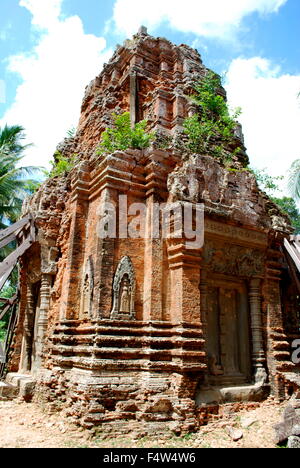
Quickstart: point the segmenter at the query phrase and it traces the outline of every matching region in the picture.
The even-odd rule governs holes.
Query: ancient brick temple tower
[[[25,209],[34,214],[38,239],[21,260],[21,298],[19,316],[9,367],[10,373],[30,374],[35,380],[35,399],[51,402],[85,426],[100,425],[118,432],[127,431],[129,426],[146,430],[171,429],[177,432],[194,430],[203,420],[204,415],[225,402],[265,399],[269,392],[281,397],[290,389],[286,376],[293,371],[289,346],[298,331],[294,289],[289,279],[280,246],[290,231],[289,222],[273,203],[258,189],[254,175],[246,169],[247,155],[243,149],[230,171],[210,155],[183,154],[180,144],[183,134],[182,121],[196,110],[187,98],[194,83],[207,72],[197,51],[184,45],[176,46],[165,39],[150,37],[142,27],[140,32],[117,50],[102,72],[86,89],[79,126],[75,137],[64,141],[58,148],[66,156],[79,155],[81,162],[68,176],[47,180]],[[150,209],[154,203],[176,202],[190,204],[203,203],[205,208],[205,240],[203,248],[188,249],[184,238],[151,238],[133,239],[117,235],[113,238],[100,238],[97,227],[103,206],[109,202],[120,208],[120,200],[126,200],[125,210],[134,203],[143,203]],[[99,156],[97,150],[102,132],[110,125],[112,112],[121,113],[129,110],[133,124],[145,118],[150,128],[158,133],[161,144],[142,151],[132,150]],[[237,127],[235,145],[243,148],[241,129]],[[149,209],[146,226],[152,221]]]

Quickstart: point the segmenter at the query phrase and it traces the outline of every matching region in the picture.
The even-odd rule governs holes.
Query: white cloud
[[[68,129],[77,125],[85,86],[101,71],[103,63],[107,58],[107,53],[103,52],[107,44],[104,38],[84,33],[82,22],[78,16],[69,17],[63,20],[59,19],[61,0],[21,0],[20,4],[28,9],[32,14],[32,25],[43,29],[38,36],[38,43],[30,53],[10,57],[8,65],[9,71],[19,74],[22,79],[22,83],[17,89],[15,100],[2,119],[0,125],[9,124],[19,124],[25,127],[28,141],[34,143],[34,147],[30,149],[24,159],[24,163],[34,165],[47,165],[53,154],[56,146],[65,136]]]
[[[39,28],[43,28],[48,29],[58,23],[61,12],[61,8],[62,0],[20,0],[19,5],[26,8],[31,12],[32,16],[32,24]]]
[[[287,2],[287,0],[173,0],[153,0],[149,2],[143,2],[139,0],[116,0],[114,11],[114,18],[117,28],[128,35],[136,33],[140,25],[143,24],[153,30],[165,21],[174,29],[184,32],[191,32],[201,36],[222,38],[223,40],[232,38],[241,25],[243,18],[249,14],[256,12],[260,14],[265,14],[277,12],[279,8]]]
[[[227,88],[229,102],[232,107],[242,106],[243,114],[239,119],[242,123],[251,164],[251,165],[260,169],[267,168],[271,175],[285,175],[294,160],[300,158],[300,100],[296,98],[300,90],[300,75],[281,74],[280,67],[274,65],[269,61],[260,57],[254,57],[250,59],[237,58],[231,63],[227,76]]]

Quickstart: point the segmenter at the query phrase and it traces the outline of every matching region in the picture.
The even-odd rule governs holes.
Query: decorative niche
[[[135,320],[135,294],[136,282],[134,270],[130,257],[124,256],[119,263],[114,276],[113,287],[113,306],[111,314],[111,319],[128,320]]]

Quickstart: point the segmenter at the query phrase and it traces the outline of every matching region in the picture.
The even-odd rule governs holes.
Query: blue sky
[[[136,32],[140,24],[145,24],[152,35],[166,37],[177,44],[185,43],[198,49],[206,66],[221,74],[226,73],[226,86],[230,105],[242,107],[243,113],[240,119],[243,126],[251,164],[259,168],[267,168],[272,175],[284,175],[293,160],[300,157],[300,102],[297,98],[297,93],[300,89],[300,0],[152,0],[146,3],[139,0],[1,0],[0,33],[0,124],[20,124],[25,127],[28,138],[35,146],[27,152],[25,163],[48,165],[57,144],[78,121],[80,106],[85,86],[101,71],[103,63],[112,55],[114,47]]]

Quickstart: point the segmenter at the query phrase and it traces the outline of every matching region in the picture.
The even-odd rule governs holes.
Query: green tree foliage
[[[289,215],[292,225],[293,226],[295,230],[295,234],[300,234],[300,213],[298,209],[294,199],[287,197],[280,198],[272,197],[272,200],[280,207],[283,212]]]
[[[50,172],[44,171],[44,173],[46,176],[51,178],[58,177],[66,175],[75,167],[78,162],[78,155],[75,154],[70,157],[65,157],[62,153],[57,151],[54,155],[54,161],[51,161],[52,168]]]
[[[221,160],[224,156],[224,146],[229,144],[233,141],[234,135],[234,130],[237,124],[236,120],[241,113],[241,109],[236,109],[233,115],[230,114],[225,97],[218,92],[222,85],[221,78],[212,72],[208,72],[204,78],[196,83],[194,87],[196,93],[191,96],[191,100],[199,107],[199,113],[184,120],[184,130],[188,137],[188,149],[197,153],[205,153],[210,152],[215,156]],[[235,149],[239,151],[240,147]]]
[[[278,176],[274,177],[269,175],[266,171],[266,169],[261,170],[255,169],[250,169],[254,174],[261,189],[265,191],[269,196],[272,201],[280,208],[282,212],[288,215],[295,230],[295,234],[300,234],[300,213],[298,208],[294,199],[289,197],[279,197],[274,194],[281,192],[278,182],[283,180],[285,176]]]
[[[251,172],[255,175],[257,181],[261,189],[266,192],[271,196],[275,193],[273,192],[281,191],[278,182],[283,180],[285,176],[271,176],[267,173],[267,169],[265,168],[261,170],[254,168],[250,168]]]
[[[113,113],[113,124],[112,128],[108,128],[103,132],[98,150],[98,154],[111,153],[118,150],[124,151],[129,148],[140,149],[144,149],[150,146],[151,141],[154,139],[154,134],[146,131],[147,122],[145,120],[138,122],[132,129],[130,119],[130,114],[126,112],[120,115]]]

